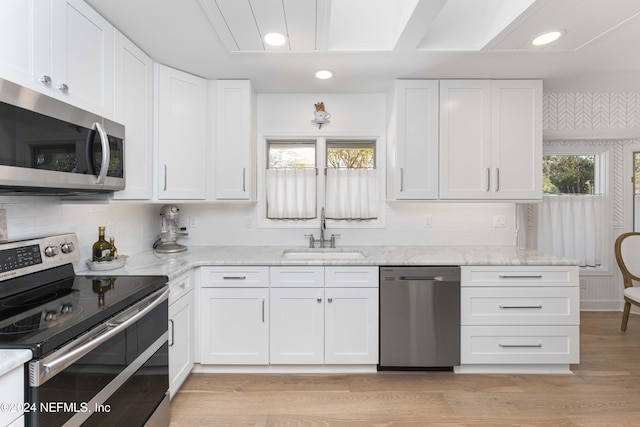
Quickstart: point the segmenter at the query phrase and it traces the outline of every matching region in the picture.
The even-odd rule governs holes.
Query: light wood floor
[[[332,375],[228,375],[192,374],[171,403],[171,427],[192,426],[427,426],[448,425],[520,426],[529,425],[562,426],[640,426],[640,316],[631,315],[627,332],[620,333],[621,312],[583,312],[581,318],[581,364],[572,366],[573,375],[465,375],[439,372]]]

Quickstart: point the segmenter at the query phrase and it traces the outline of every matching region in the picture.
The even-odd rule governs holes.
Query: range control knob
[[[66,303],[61,305],[60,310],[59,310],[61,314],[69,314],[73,312],[73,305],[69,303]]]
[[[57,255],[58,253],[58,248],[55,246],[47,246],[44,251],[45,256],[49,257],[53,257]]]
[[[56,319],[57,317],[57,312],[55,311],[48,311],[44,313],[44,320],[47,321],[51,321]]]
[[[66,242],[61,245],[61,250],[63,254],[68,254],[74,251],[74,244],[71,242]]]

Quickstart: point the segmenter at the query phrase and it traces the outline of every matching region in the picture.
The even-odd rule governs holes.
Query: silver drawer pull
[[[506,344],[498,343],[499,347],[504,348],[542,348],[542,344],[541,343],[535,344]]]
[[[247,277],[243,275],[233,276],[229,276],[223,275],[223,280],[245,280],[246,278]]]
[[[514,305],[499,305],[497,306],[501,309],[542,309],[542,305],[540,304],[538,305],[524,305],[520,306]]]
[[[541,274],[539,275],[499,275],[500,280],[501,279],[542,279],[543,276]]]

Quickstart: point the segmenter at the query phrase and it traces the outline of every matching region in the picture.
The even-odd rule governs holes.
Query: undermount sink
[[[285,250],[282,255],[282,259],[297,260],[330,260],[353,259],[361,259],[366,256],[359,250],[324,248],[314,249],[310,248],[308,249],[303,249]]]

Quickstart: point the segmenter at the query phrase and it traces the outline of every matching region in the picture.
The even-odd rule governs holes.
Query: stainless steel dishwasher
[[[460,268],[456,266],[420,267],[384,267],[380,267],[380,354],[378,370],[405,369],[449,369],[460,364]]]

